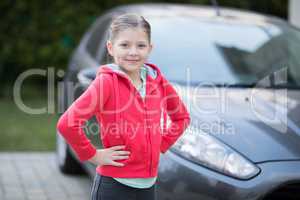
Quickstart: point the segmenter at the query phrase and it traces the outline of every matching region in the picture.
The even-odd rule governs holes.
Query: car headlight
[[[189,127],[186,131],[178,140],[173,146],[172,149],[179,154],[189,159],[207,167],[222,173],[239,179],[248,179],[253,177],[259,173],[260,169],[255,165],[240,154],[232,149],[228,146],[218,140],[214,137],[198,129],[193,128]]]

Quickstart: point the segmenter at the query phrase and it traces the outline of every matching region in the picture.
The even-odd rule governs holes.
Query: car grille
[[[298,184],[292,184],[286,185],[282,187],[281,187],[274,191],[262,200],[300,200],[300,183],[296,183]]]

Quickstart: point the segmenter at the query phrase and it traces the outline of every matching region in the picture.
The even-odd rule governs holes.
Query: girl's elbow
[[[189,115],[188,115],[186,119],[185,120],[186,127],[188,127],[190,125],[191,121],[191,119]]]
[[[56,127],[57,131],[61,134],[65,133],[68,128],[67,121],[66,117],[63,115],[59,118],[59,119],[56,125]]]

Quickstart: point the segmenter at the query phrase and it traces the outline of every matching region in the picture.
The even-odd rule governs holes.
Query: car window
[[[108,16],[104,16],[98,20],[96,22],[93,26],[91,30],[91,34],[88,40],[86,48],[87,48],[87,52],[91,55],[91,57],[97,60],[97,55],[99,48],[100,45],[101,47],[101,41],[102,43],[105,39],[104,38],[106,35],[107,29],[111,22],[111,16],[107,15]]]
[[[155,45],[148,61],[158,64],[163,72],[170,80],[195,83],[232,84],[251,84],[256,83],[265,77],[281,69],[287,68],[288,78],[289,84],[293,84],[300,85],[300,70],[299,72],[300,60],[298,55],[300,51],[300,35],[299,31],[292,30],[288,26],[266,23],[261,25],[257,24],[249,24],[238,22],[227,22],[212,20],[207,20],[185,17],[178,17],[167,18],[149,17],[150,24],[152,25],[152,40]]]

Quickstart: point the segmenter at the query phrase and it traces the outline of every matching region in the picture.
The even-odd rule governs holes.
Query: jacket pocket
[[[103,134],[101,134],[101,138],[103,142],[105,148],[108,148],[113,146],[126,145],[126,139],[120,132],[117,128],[113,127],[114,128],[110,128]]]
[[[160,149],[162,138],[162,130],[160,125],[159,128],[152,134],[154,134],[153,137],[153,152],[152,150],[153,156],[153,166],[156,167],[157,167],[159,163],[160,153]]]
[[[135,133],[129,133],[127,136],[127,146],[126,146],[131,153],[128,161],[129,162],[132,164],[137,163],[141,164],[141,163],[145,162],[145,156],[147,152],[147,136],[142,130],[144,129],[140,129]]]

